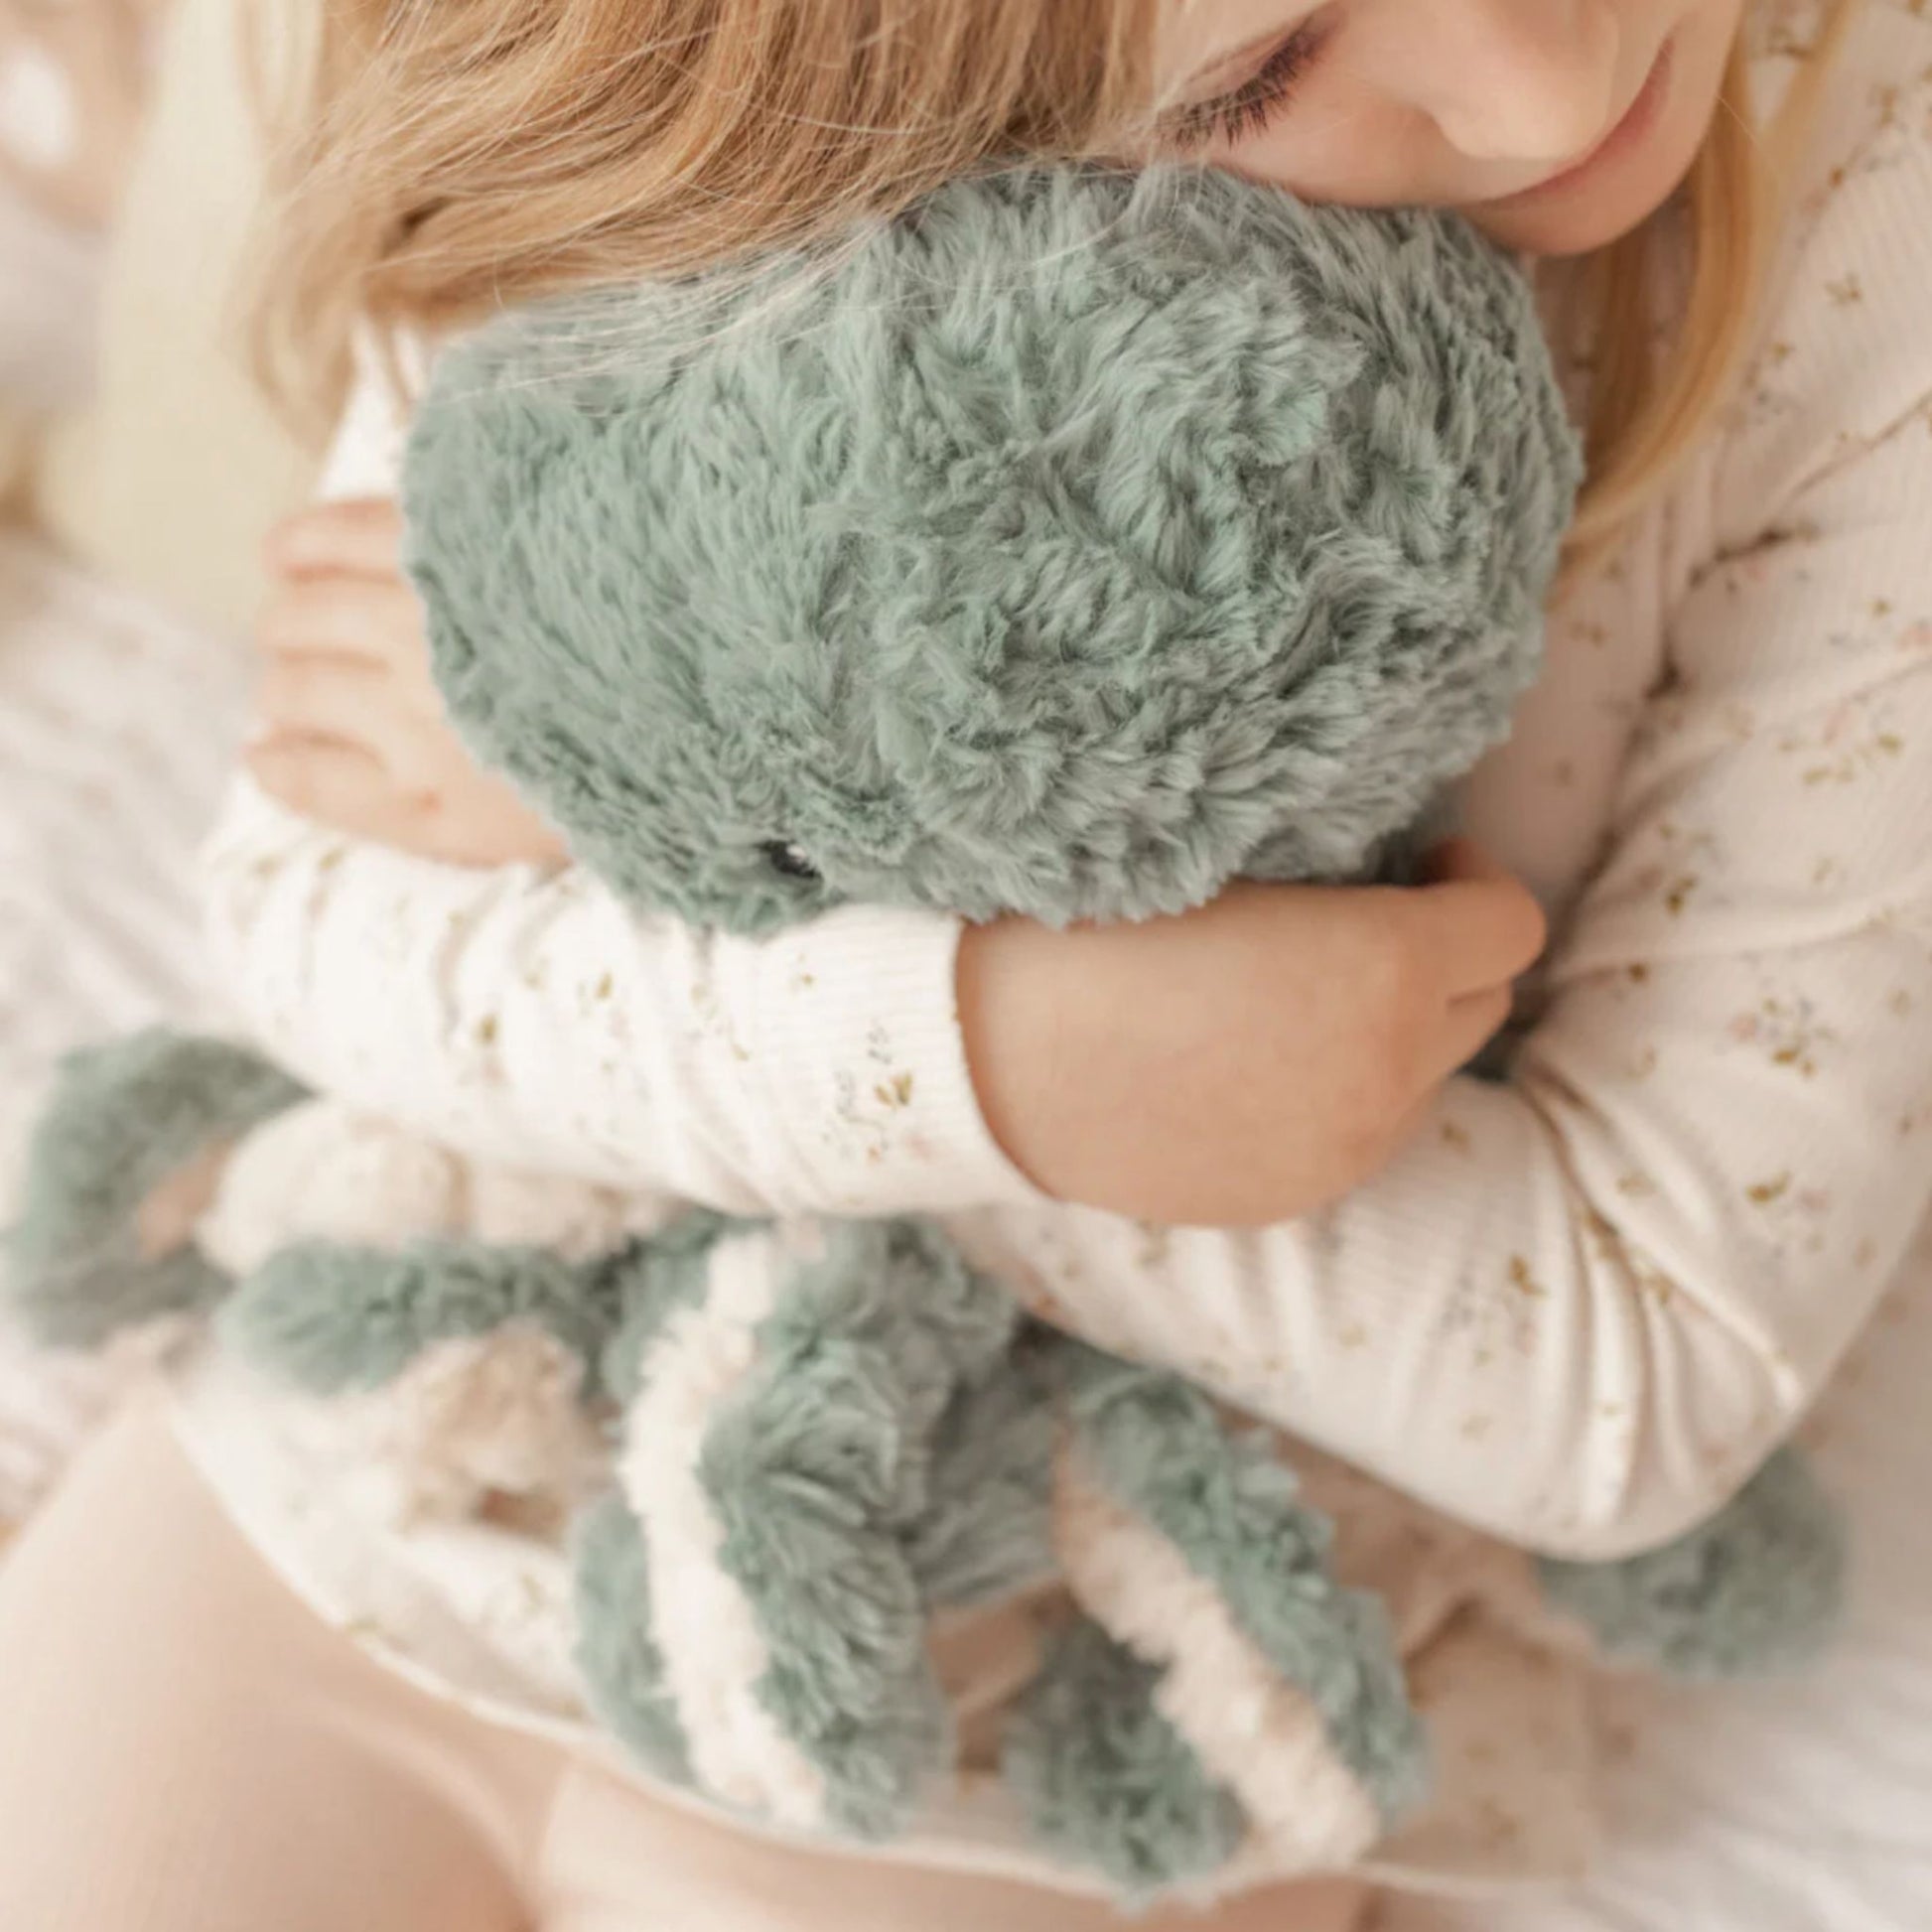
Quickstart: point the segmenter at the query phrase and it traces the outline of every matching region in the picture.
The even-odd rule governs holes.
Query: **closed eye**
[[[1218,138],[1232,146],[1261,131],[1288,105],[1296,89],[1319,58],[1329,38],[1328,30],[1315,19],[1303,22],[1267,56],[1260,68],[1238,87],[1208,99],[1186,105],[1162,118],[1158,130],[1169,147],[1184,153],[1207,145]]]

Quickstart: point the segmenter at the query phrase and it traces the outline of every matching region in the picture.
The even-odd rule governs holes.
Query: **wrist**
[[[1034,1200],[1037,1193],[988,1130],[968,1066],[958,1009],[960,921],[926,911],[848,905],[765,941],[734,941],[713,949],[713,959],[752,975],[750,984],[720,993],[725,1010],[744,1016],[743,1046],[731,1059],[754,1117],[771,1124],[787,1151],[782,1174],[773,1176],[772,1202],[782,1208],[865,1214],[943,1212]]]
[[[1066,1093],[1071,1057],[1070,1019],[1052,993],[1054,975],[1038,970],[1045,949],[1065,937],[1023,917],[1008,917],[964,927],[958,943],[955,973],[956,1005],[967,1072],[988,1134],[1011,1165],[1042,1193],[1070,1199],[1061,1171],[1064,1137],[1054,1094]]]

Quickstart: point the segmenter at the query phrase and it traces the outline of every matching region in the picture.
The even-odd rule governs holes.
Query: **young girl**
[[[1186,918],[1088,932],[846,910],[770,948],[718,942],[627,913],[570,870],[512,797],[468,766],[439,724],[388,509],[369,500],[323,512],[286,535],[261,741],[216,850],[215,933],[263,1037],[314,1079],[476,1155],[740,1207],[982,1208],[1019,1265],[1050,1265],[1063,1319],[1202,1377],[1257,1413],[1512,1543],[1604,1557],[1666,1538],[1706,1513],[1792,1428],[1914,1249],[1932,1180],[1916,1142],[1932,1096],[1932,558],[1920,527],[1931,505],[1932,29],[1915,3],[1752,24],[1748,64],[1735,0],[363,0],[332,10],[277,301],[281,362],[330,386],[356,319],[427,341],[511,298],[811,238],[1008,153],[1187,154],[1328,200],[1447,205],[1553,267],[1550,309],[1591,419],[1593,479],[1543,683],[1465,800],[1465,822],[1511,871],[1461,851],[1441,884],[1411,893],[1249,890]],[[199,1364],[171,1419],[136,1416],[90,1456],[0,1578],[0,1920],[51,1932],[469,1928],[1099,1927],[1107,1914],[960,1820],[883,1858],[802,1849],[724,1828],[634,1781],[543,1701],[547,1605],[506,1588],[473,1542],[387,1545],[282,1437],[275,1400],[218,1359]],[[1581,1804],[1563,1678],[1549,1662],[1457,1623],[1417,1667],[1439,1727],[1445,1800],[1376,1869],[1445,1888],[1552,1874],[1578,1856]],[[377,356],[351,408],[331,487],[379,498],[393,485],[392,367]],[[1201,1921],[1216,1932],[1316,1932],[1352,1921],[1363,1894],[1343,1880],[1248,1894]],[[1555,932],[1510,1086],[1450,1078],[1541,944]],[[884,1122],[864,1107],[883,1053],[908,1103]],[[1255,1229],[1154,1238],[1127,1217]]]

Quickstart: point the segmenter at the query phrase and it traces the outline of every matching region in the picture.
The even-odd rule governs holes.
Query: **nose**
[[[1400,92],[1431,119],[1454,149],[1473,160],[1561,164],[1583,156],[1607,130],[1619,106],[1620,25],[1616,10],[1602,0],[1393,0],[1384,11],[1390,71]]]

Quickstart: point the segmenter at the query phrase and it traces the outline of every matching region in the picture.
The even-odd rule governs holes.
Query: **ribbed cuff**
[[[954,991],[961,922],[935,913],[856,907],[834,912],[759,949],[760,975],[755,1007],[758,1035],[748,1068],[764,1086],[773,1122],[789,1148],[797,1204],[842,1213],[926,1212],[1038,1201],[1043,1198],[1003,1153],[985,1125],[966,1061]]]

